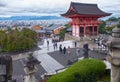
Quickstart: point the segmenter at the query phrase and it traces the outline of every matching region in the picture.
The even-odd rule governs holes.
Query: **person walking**
[[[63,50],[63,54],[66,54],[66,47],[64,47]]]
[[[79,58],[80,54],[80,49],[78,48],[77,47],[76,52],[77,58]]]
[[[59,48],[59,52],[62,53],[62,45],[60,43]]]
[[[49,51],[49,41],[47,39],[47,48]]]
[[[77,41],[75,41],[75,44],[74,42],[75,45],[75,49],[77,46]]]
[[[55,42],[55,49],[59,48],[58,47],[57,42]]]
[[[68,46],[67,51],[68,55],[70,55],[70,46]]]
[[[54,42],[53,45],[54,51],[56,49],[55,44]]]

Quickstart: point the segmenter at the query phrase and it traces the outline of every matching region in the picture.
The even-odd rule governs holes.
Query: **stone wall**
[[[78,38],[66,33],[65,36],[64,40],[80,40],[80,38]]]
[[[80,37],[76,37],[66,33],[65,36],[65,40],[72,40],[83,41],[84,40],[85,41],[89,41],[98,36],[90,36]]]

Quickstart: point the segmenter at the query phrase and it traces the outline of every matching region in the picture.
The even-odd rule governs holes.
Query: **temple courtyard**
[[[54,49],[52,41],[52,39],[50,38],[46,39],[45,38],[41,44],[41,41],[38,45],[39,49],[33,52],[33,56],[39,61],[42,62],[38,65],[37,66],[38,70],[35,74],[35,77],[39,80],[41,80],[42,79],[44,75],[49,75],[54,74],[60,71],[61,70],[66,68],[77,61],[78,60],[82,59],[83,57],[83,52],[84,54],[83,48],[83,44],[88,42],[77,42],[77,47],[75,47],[74,41],[67,41],[59,42],[57,43],[58,47],[58,48]],[[18,80],[16,81],[18,82],[23,82],[23,80],[26,75],[24,71],[24,60],[29,56],[29,52],[25,53],[11,56],[13,57],[13,78]],[[97,47],[97,45],[95,44],[89,44],[89,49],[90,49],[88,53],[89,55],[89,57],[94,58],[100,59],[104,60],[107,55],[108,54],[104,54],[98,53],[94,51],[93,52],[93,48]],[[64,47],[68,48],[69,45],[70,48],[70,54],[67,53],[67,49],[65,54],[59,52],[59,44],[60,45],[62,45],[62,49]],[[76,50],[78,49],[80,50],[79,55],[77,55]],[[49,45],[47,45],[47,41],[49,41]]]

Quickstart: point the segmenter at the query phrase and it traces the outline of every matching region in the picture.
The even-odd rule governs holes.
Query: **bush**
[[[102,61],[95,59],[85,59],[83,60],[82,60],[76,63],[67,69],[65,71],[55,75],[51,77],[48,81],[49,82],[97,82],[97,81],[99,78],[104,72],[106,67],[104,63]]]

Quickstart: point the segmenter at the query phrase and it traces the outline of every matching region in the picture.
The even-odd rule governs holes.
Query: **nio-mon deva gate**
[[[69,18],[73,19],[72,20],[70,23],[72,26],[72,35],[78,37],[85,37],[87,35],[95,36],[98,35],[98,27],[101,23],[102,22],[98,21],[98,17],[99,18],[111,15],[111,13],[108,13],[104,12],[98,8],[97,4],[89,4],[79,3],[71,2],[71,4],[69,10],[64,14],[60,14],[63,16]]]

